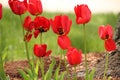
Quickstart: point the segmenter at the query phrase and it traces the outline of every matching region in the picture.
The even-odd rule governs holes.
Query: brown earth
[[[89,70],[94,69],[92,68],[96,67],[96,71],[95,78],[94,80],[102,80],[99,78],[102,78],[103,72],[104,71],[105,55],[104,53],[89,53],[87,56],[87,61]],[[11,80],[23,80],[19,73],[18,74],[18,69],[23,69],[23,70],[27,68],[29,68],[28,61],[26,60],[21,60],[23,61],[19,61],[9,62],[5,63],[5,66],[4,66],[6,74],[10,76]],[[108,76],[111,76],[111,80],[120,80],[120,70],[119,72],[120,68],[120,61],[117,60],[120,60],[120,54],[114,54],[112,53],[109,57],[109,67],[107,75]],[[78,80],[84,80],[85,71],[84,64],[84,54],[82,60],[82,61],[80,65],[77,66],[77,72]],[[56,62],[56,64],[54,68],[54,70],[58,67],[60,61],[59,57],[50,57],[48,58],[44,58],[44,62],[45,66],[44,65],[45,71],[45,72],[47,71],[52,58],[55,58]],[[73,66],[70,66],[67,62],[67,68],[69,69],[71,77],[71,79],[69,80],[72,80],[72,76],[71,74],[74,74],[74,70]],[[64,61],[62,61],[60,69],[60,72],[62,72],[66,70]],[[66,76],[65,80],[68,80]],[[41,74],[38,76],[41,77]],[[54,73],[54,71],[52,72]],[[108,74],[109,72],[109,75]]]

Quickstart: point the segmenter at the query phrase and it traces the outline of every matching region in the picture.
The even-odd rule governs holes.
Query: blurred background
[[[84,50],[83,47],[83,41],[84,43],[83,36],[83,29],[82,25],[77,25],[75,21],[74,6],[76,6],[78,4],[87,4],[91,10],[92,12],[92,17],[90,22],[86,24],[87,44],[87,51],[88,53],[95,52],[103,52],[105,51],[104,46],[104,42],[99,38],[98,33],[98,29],[100,25],[105,25],[109,24],[113,27],[114,31],[117,24],[118,18],[118,14],[120,11],[120,0],[68,0],[40,0],[42,1],[43,9],[44,10],[41,16],[44,16],[48,18],[49,19],[54,18],[54,16],[62,14],[67,14],[72,21],[72,23],[71,30],[68,36],[70,37],[71,41],[73,46],[79,49]],[[5,58],[7,55],[7,60],[15,60],[26,59],[26,56],[24,44],[22,32],[22,26],[20,23],[20,19],[18,15],[13,14],[9,7],[8,2],[8,0],[0,0],[0,4],[1,2],[3,5],[3,16],[1,21],[0,19],[0,39],[1,37],[0,45],[1,43],[0,49],[1,49],[4,56]],[[53,33],[51,29],[48,32],[43,34],[43,43],[45,43],[48,45],[48,49],[51,49],[52,51],[52,55],[57,55],[61,52],[60,49],[57,44],[57,35]],[[29,43],[29,51],[32,56],[33,54],[33,47],[35,43],[39,44],[39,38],[37,39],[32,38],[32,39]],[[32,16],[28,13],[27,13],[22,16],[23,21],[27,15],[28,15]],[[64,55],[66,52],[65,50]]]

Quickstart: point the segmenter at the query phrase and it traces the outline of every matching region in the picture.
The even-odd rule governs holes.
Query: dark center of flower
[[[58,31],[60,35],[63,35],[64,33],[63,28],[59,28]]]
[[[39,28],[39,30],[41,33],[46,31],[42,28]]]
[[[107,39],[109,39],[109,35],[108,34],[104,37]]]

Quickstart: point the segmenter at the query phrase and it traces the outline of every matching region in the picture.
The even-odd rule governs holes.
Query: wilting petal
[[[24,38],[25,41],[29,42],[31,40],[32,36],[32,34],[28,32],[27,32]]]
[[[47,56],[48,57],[51,53],[53,51],[50,50],[48,51],[47,52],[45,56]]]
[[[109,40],[105,40],[105,47],[107,51],[112,51],[116,49],[116,45],[114,40],[112,39],[107,39]]]
[[[63,35],[64,36],[58,36],[58,45],[63,49],[69,49],[67,48],[71,47],[71,43],[69,38],[68,37]]]
[[[34,32],[34,36],[36,39],[39,34],[41,32],[39,30],[35,30]]]
[[[2,4],[0,2],[0,20],[2,17]]]

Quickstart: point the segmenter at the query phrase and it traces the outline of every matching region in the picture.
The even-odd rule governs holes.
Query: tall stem
[[[0,29],[1,28],[0,30],[1,34],[0,33],[1,38],[0,36],[1,43],[0,48],[0,80],[1,78],[6,79],[6,74],[5,74],[3,62],[2,57],[2,52],[4,48],[3,43],[4,45],[3,39],[4,41],[3,34],[3,30],[1,25]]]
[[[42,31],[40,34],[40,44],[42,44]]]
[[[104,71],[103,80],[106,80],[106,74],[108,67],[108,62],[109,54],[107,52],[106,59],[105,70]]]
[[[27,58],[30,64],[30,59],[28,49],[28,44],[25,40],[25,46],[26,50]],[[23,32],[23,36],[25,36],[25,32],[23,26],[22,28]],[[20,18],[21,24],[22,26],[22,18],[20,14]]]
[[[25,41],[24,40],[25,46],[27,57],[28,62],[30,66],[30,68],[33,74],[33,75],[32,79],[33,78],[32,80],[34,80],[34,75],[35,77],[34,72],[34,66],[32,66],[32,64],[30,62],[30,58],[28,48],[28,43],[29,42]],[[25,36],[25,32],[23,27],[22,26],[23,33],[23,37]],[[20,14],[20,18],[21,24],[22,25],[22,16]],[[25,38],[23,38],[23,39],[24,39]]]
[[[85,64],[86,76],[86,80],[88,78],[88,74],[87,63],[87,59],[86,46],[86,30],[85,32],[86,28],[84,23],[83,25],[83,29],[84,37],[84,48],[85,60]]]
[[[77,73],[76,64],[74,67],[74,71],[75,77],[74,75],[74,80],[77,80]]]

